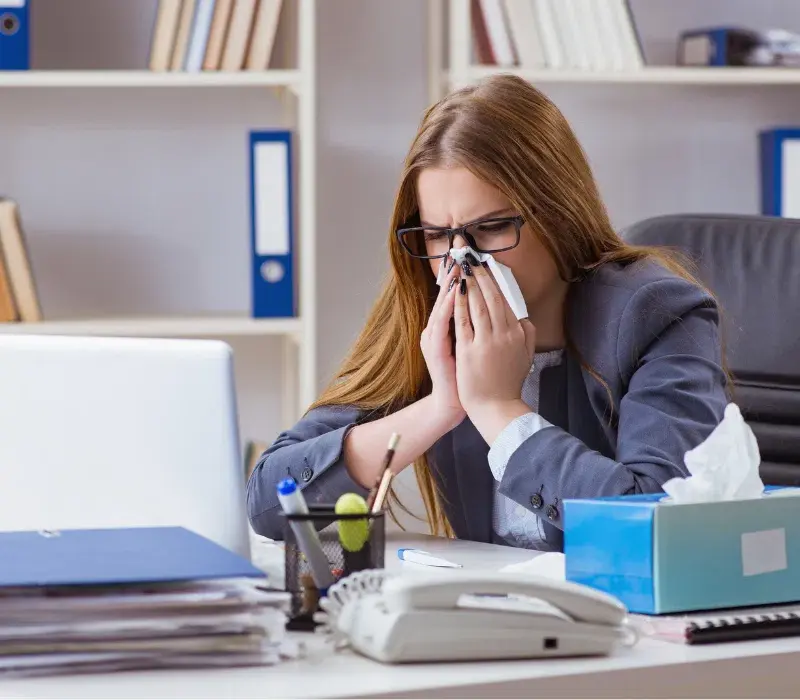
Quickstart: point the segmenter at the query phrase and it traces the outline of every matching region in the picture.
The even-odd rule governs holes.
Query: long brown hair
[[[519,77],[500,75],[454,92],[427,110],[405,161],[391,219],[388,241],[391,271],[361,333],[330,385],[312,406],[345,404],[387,415],[427,395],[432,384],[420,349],[420,339],[439,289],[427,263],[405,254],[393,232],[418,214],[416,186],[419,173],[426,168],[462,166],[498,189],[524,217],[529,227],[548,249],[565,281],[575,281],[606,262],[632,263],[647,257],[658,259],[666,268],[683,277],[696,282],[677,258],[667,251],[627,245],[612,227],[585,155],[565,117],[546,96]],[[425,455],[415,461],[415,471],[432,534],[453,535]]]

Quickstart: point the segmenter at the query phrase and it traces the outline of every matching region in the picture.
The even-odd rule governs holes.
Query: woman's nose
[[[469,244],[462,234],[456,234],[453,238],[453,248],[460,248],[468,246]]]

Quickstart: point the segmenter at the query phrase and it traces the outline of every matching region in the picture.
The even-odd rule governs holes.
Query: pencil
[[[400,437],[399,433],[392,433],[388,445],[387,451],[384,458],[381,470],[375,485],[370,492],[367,501],[367,505],[369,513],[376,513],[382,506],[388,484],[384,487],[384,483],[391,480],[391,475],[390,468]],[[383,489],[383,496],[379,502],[378,497]]]
[[[383,507],[385,499],[393,477],[392,472],[388,469],[383,473],[371,511],[372,515],[378,513]]]

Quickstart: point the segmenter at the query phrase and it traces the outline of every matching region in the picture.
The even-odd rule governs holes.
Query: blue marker
[[[324,553],[318,534],[311,520],[289,520],[289,522],[300,550],[308,562],[315,583],[320,592],[324,591],[335,582],[328,560]],[[286,515],[307,515],[309,511],[304,498],[294,479],[286,477],[277,486],[277,497]]]

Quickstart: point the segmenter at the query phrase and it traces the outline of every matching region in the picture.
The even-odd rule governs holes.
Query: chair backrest
[[[722,309],[727,361],[735,379],[735,399],[757,436],[762,455],[762,478],[771,483],[800,483],[800,220],[758,216],[686,214],[655,217],[636,223],[621,234],[632,244],[668,247],[686,254],[695,266],[694,272],[719,299]]]

